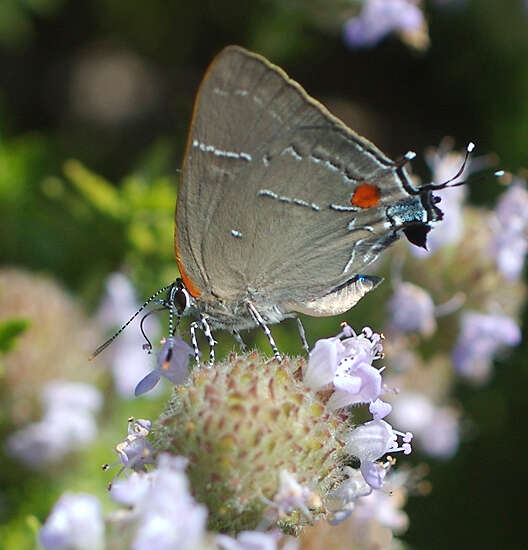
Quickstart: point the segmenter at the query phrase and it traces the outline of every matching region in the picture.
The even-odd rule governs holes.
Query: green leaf
[[[112,218],[122,220],[128,212],[128,207],[126,203],[122,201],[119,193],[113,185],[105,179],[89,170],[79,162],[75,160],[70,160],[65,162],[64,167],[64,172],[68,178],[93,206],[102,213]]]
[[[30,326],[30,320],[19,318],[15,318],[0,323],[0,352],[5,353],[13,349],[17,337],[25,331]]]

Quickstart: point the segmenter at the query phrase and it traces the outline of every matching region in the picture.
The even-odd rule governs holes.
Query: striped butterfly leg
[[[200,352],[196,336],[196,331],[200,326],[200,321],[193,321],[190,325],[189,329],[191,338],[191,342],[194,352],[194,357],[197,368],[200,364]]]
[[[304,350],[308,355],[309,353],[309,347],[307,342],[305,330],[301,320],[298,316],[295,316],[296,321],[299,334],[301,341],[302,346]]]
[[[217,342],[215,341],[205,315],[202,314],[200,322],[203,333],[206,338],[207,338],[209,347],[209,366],[213,366],[215,359],[215,346]]]
[[[283,359],[279,351],[269,328],[264,320],[258,311],[255,307],[251,302],[247,302],[247,306],[248,310],[257,326],[261,327],[266,335],[275,357],[279,362]]]
[[[194,351],[194,356],[197,367],[200,363],[200,359],[199,357],[200,353],[196,336],[196,330],[201,329],[205,337],[207,338],[209,347],[209,358],[208,365],[212,367],[215,360],[215,346],[217,342],[215,341],[206,317],[202,314],[199,321],[192,322],[190,326],[191,340]]]

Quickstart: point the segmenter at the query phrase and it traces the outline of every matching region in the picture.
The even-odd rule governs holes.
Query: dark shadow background
[[[53,274],[94,308],[105,274],[122,265],[126,244],[118,225],[108,220],[91,226],[89,231],[74,225],[53,198],[53,177],[62,175],[65,159],[74,158],[117,185],[136,168],[157,175],[177,172],[181,160],[195,92],[208,62],[224,46],[235,42],[268,56],[360,133],[368,137],[394,157],[413,149],[419,154],[414,168],[426,177],[421,151],[450,134],[460,148],[473,139],[481,153],[496,152],[502,167],[515,172],[527,164],[528,134],[528,16],[520,0],[481,0],[425,4],[432,44],[426,52],[413,51],[394,36],[372,49],[349,51],[340,34],[347,2],[243,1],[46,0],[30,3],[2,0],[0,32],[0,148],[7,147],[9,163],[0,170],[0,177],[15,182],[0,206],[0,253],[2,263],[19,265]],[[498,366],[492,383],[479,391],[461,388],[458,395],[476,426],[474,438],[463,444],[458,455],[447,463],[431,463],[432,495],[411,500],[407,507],[412,523],[404,539],[415,549],[476,548],[480,550],[519,548],[523,517],[526,435],[522,419],[528,376],[524,343],[510,358]],[[490,206],[500,191],[494,181],[482,181],[471,188],[471,201]],[[146,295],[153,287],[153,277],[138,281]]]

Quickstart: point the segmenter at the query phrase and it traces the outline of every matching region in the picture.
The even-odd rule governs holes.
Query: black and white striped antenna
[[[115,333],[106,341],[101,345],[93,352],[89,355],[88,359],[92,360],[113,343],[113,342],[127,327],[145,308],[149,304],[157,298],[161,294],[171,288],[173,283],[162,288],[157,291],[149,298],[145,301],[142,305],[126,323]],[[147,337],[147,342],[149,342]]]

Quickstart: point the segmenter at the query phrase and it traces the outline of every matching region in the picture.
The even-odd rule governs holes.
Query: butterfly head
[[[467,180],[455,181],[461,176],[465,169],[470,155],[474,149],[474,145],[471,141],[467,146],[464,160],[460,168],[455,175],[445,182],[437,184],[431,183],[421,186],[414,190],[410,197],[393,205],[388,209],[387,213],[390,220],[400,226],[408,241],[417,246],[427,249],[427,235],[434,226],[443,219],[444,214],[437,205],[442,199],[432,192],[451,187],[456,187],[467,184]]]

